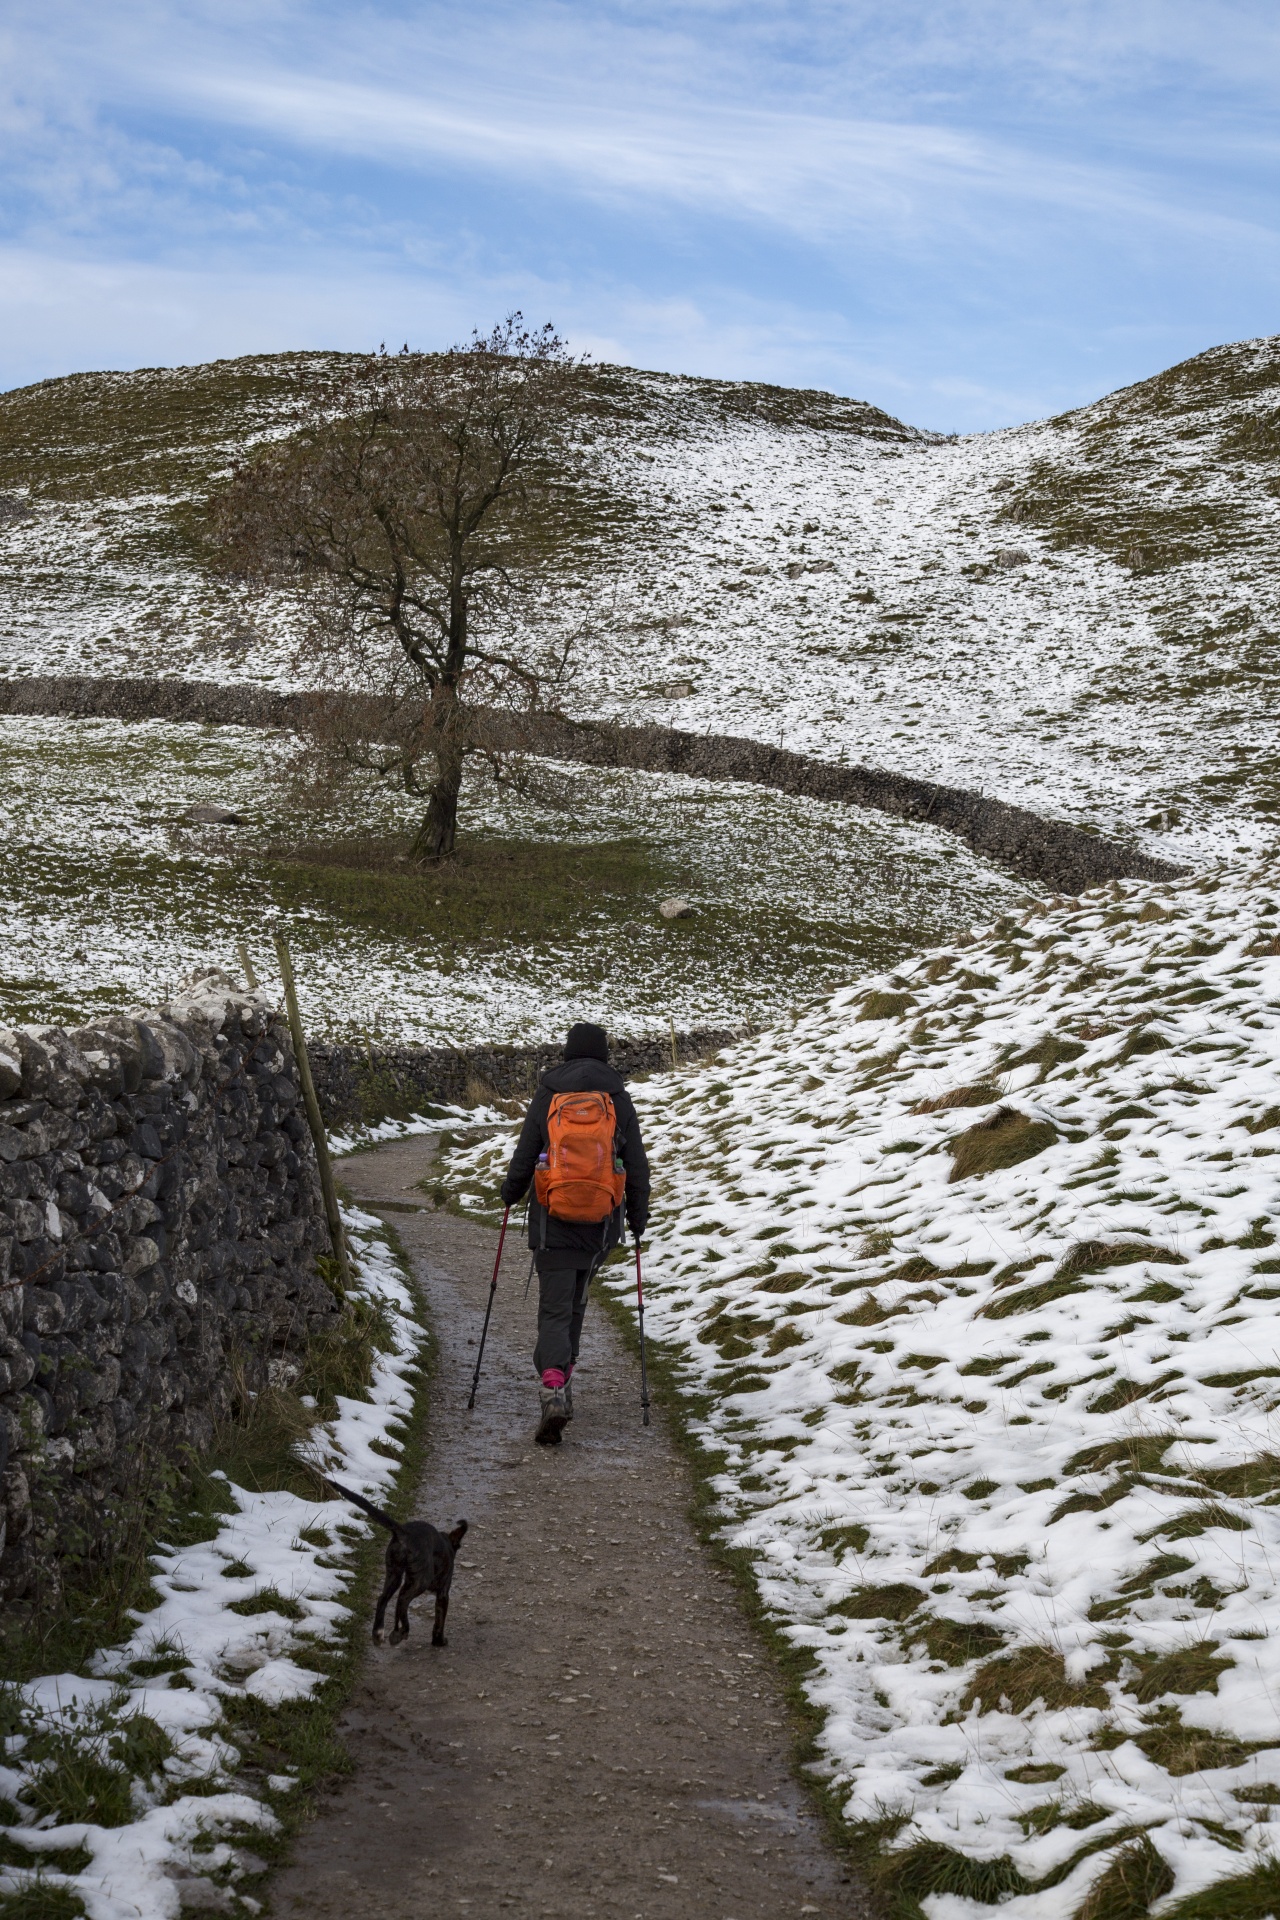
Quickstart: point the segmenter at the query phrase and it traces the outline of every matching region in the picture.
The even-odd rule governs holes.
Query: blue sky
[[[869,399],[920,425],[968,431],[1056,412],[1223,340],[1280,331],[1280,9],[1267,0],[971,0],[948,5],[866,0],[631,5],[622,0],[475,0],[471,6],[274,0],[6,0],[0,29],[0,388],[88,367],[166,364],[302,346],[442,345],[518,306],[599,357],[665,369],[823,387]]]

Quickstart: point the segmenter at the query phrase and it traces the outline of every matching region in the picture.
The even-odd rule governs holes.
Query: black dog
[[[378,1601],[372,1631],[373,1643],[382,1644],[384,1619],[389,1600],[398,1590],[391,1644],[402,1642],[409,1634],[409,1603],[426,1591],[436,1596],[431,1645],[439,1648],[447,1644],[444,1631],[456,1552],[469,1528],[466,1519],[460,1520],[447,1536],[425,1521],[398,1522],[360,1495],[326,1479],[325,1484],[342,1497],[349,1500],[393,1534],[386,1553],[387,1579]]]

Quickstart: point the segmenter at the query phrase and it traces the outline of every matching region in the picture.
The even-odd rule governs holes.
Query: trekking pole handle
[[[488,1328],[495,1297],[501,1260],[510,1211],[507,1205],[504,1212],[483,1325],[478,1354],[467,1405],[469,1410],[474,1410]]]

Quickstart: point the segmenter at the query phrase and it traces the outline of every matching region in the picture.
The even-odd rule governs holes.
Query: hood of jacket
[[[589,1090],[613,1094],[624,1090],[625,1083],[621,1075],[610,1065],[589,1057],[581,1057],[557,1063],[545,1070],[540,1078],[540,1085],[552,1093],[573,1092]]]

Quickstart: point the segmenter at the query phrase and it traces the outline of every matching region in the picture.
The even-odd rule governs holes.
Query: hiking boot
[[[565,1381],[563,1392],[566,1423],[573,1421],[574,1415],[571,1378]]]
[[[566,1407],[566,1396],[563,1388],[553,1390],[543,1387],[540,1391],[541,1419],[534,1440],[539,1444],[549,1446],[561,1444],[563,1429],[570,1416]]]

